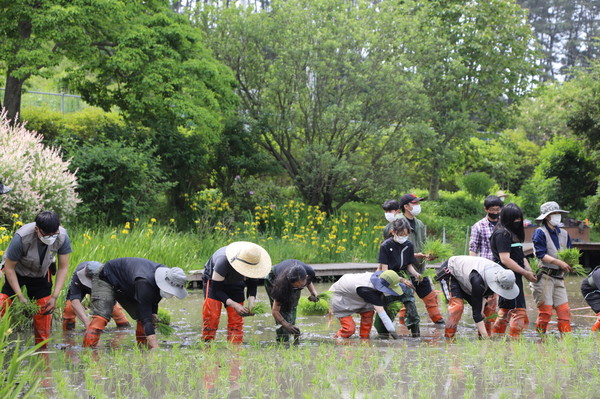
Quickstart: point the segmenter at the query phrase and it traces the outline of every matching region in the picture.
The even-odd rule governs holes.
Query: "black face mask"
[[[499,216],[499,214],[497,213],[487,213],[488,218],[491,220],[497,220]]]

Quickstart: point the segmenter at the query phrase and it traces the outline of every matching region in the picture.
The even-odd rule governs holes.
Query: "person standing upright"
[[[519,295],[513,299],[500,296],[498,316],[492,328],[492,334],[503,334],[506,330],[506,325],[510,324],[510,335],[517,338],[528,323],[522,277],[523,275],[529,282],[536,282],[537,279],[524,255],[523,248],[524,235],[523,214],[520,208],[515,203],[510,203],[504,206],[500,214],[500,219],[491,237],[491,247],[495,262],[515,273],[516,283],[519,289]]]
[[[546,202],[540,206],[540,216],[535,220],[543,223],[535,231],[532,238],[535,256],[541,261],[541,267],[537,277],[537,281],[530,284],[539,313],[536,324],[536,329],[541,333],[545,333],[552,314],[553,308],[556,309],[558,320],[558,330],[562,333],[571,332],[570,317],[570,311],[564,279],[565,272],[572,272],[572,267],[558,257],[558,251],[572,247],[570,237],[566,230],[560,228],[561,215],[568,212],[560,209],[559,205],[555,202]]]
[[[493,256],[490,244],[490,239],[499,217],[500,212],[504,204],[500,198],[494,195],[490,195],[485,198],[484,203],[484,209],[486,213],[485,217],[477,222],[472,226],[470,239],[469,252],[469,256],[479,256],[493,261]]]
[[[54,211],[43,211],[36,216],[35,221],[24,225],[16,232],[3,256],[4,263],[5,283],[0,294],[0,310],[3,314],[6,306],[12,303],[10,297],[14,296],[23,303],[28,302],[20,288],[26,287],[28,296],[36,302],[40,308],[37,314],[33,316],[35,340],[36,344],[49,339],[51,329],[52,313],[55,308],[57,299],[65,283],[68,271],[69,255],[72,251],[71,242],[66,230],[60,224],[60,217]],[[56,280],[53,288],[51,275],[53,267],[56,267]]]
[[[444,320],[439,309],[438,299],[436,294],[433,289],[430,279],[421,277],[425,268],[425,261],[434,259],[421,252],[427,239],[426,226],[417,217],[421,212],[420,201],[427,199],[418,197],[413,194],[408,193],[403,195],[399,201],[402,213],[400,217],[408,221],[410,227],[409,240],[413,243],[415,262],[413,266],[418,275],[411,275],[411,281],[415,287],[415,291],[425,304],[430,319],[436,324],[443,324]],[[403,314],[400,314],[400,319],[403,320]]]

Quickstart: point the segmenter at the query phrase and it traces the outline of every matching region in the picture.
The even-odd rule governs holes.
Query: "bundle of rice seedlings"
[[[422,250],[422,253],[433,257],[439,260],[445,260],[452,256],[453,251],[451,246],[447,244],[443,244],[441,240],[428,240],[425,244]]]
[[[261,314],[268,313],[270,309],[268,307],[265,303],[256,301],[258,302],[255,302],[251,312],[256,315]]]
[[[575,273],[579,275],[585,275],[587,274],[585,270],[579,261],[581,254],[578,248],[572,248],[570,249],[565,249],[558,252],[559,259],[563,260],[565,262],[572,267]]]
[[[397,300],[387,305],[386,306],[387,311],[394,315],[395,315],[400,311],[403,306],[403,304],[401,301]]]
[[[528,257],[529,264],[531,268],[533,273],[537,274],[540,269],[540,262],[538,258],[534,256],[535,257],[529,258]]]
[[[329,303],[325,299],[319,298],[319,302],[313,302],[308,299],[308,297],[301,297],[298,304],[298,313],[305,316],[314,315],[326,315],[329,311]]]
[[[174,332],[174,328],[170,325],[171,321],[171,316],[170,312],[162,308],[158,308],[158,320],[156,328],[162,334],[168,336]]]
[[[11,306],[11,324],[13,331],[24,331],[30,328],[32,325],[33,316],[38,313],[40,307],[33,301],[29,300],[27,296],[25,290],[23,294],[27,299],[26,303],[21,302],[14,296]]]
[[[323,292],[317,296],[318,299],[327,301],[329,303],[331,300],[333,296],[333,292],[331,291],[325,291]]]

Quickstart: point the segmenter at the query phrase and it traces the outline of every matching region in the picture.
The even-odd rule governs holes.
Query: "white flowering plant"
[[[52,210],[59,214],[63,221],[73,215],[76,207],[80,201],[77,194],[77,179],[74,173],[69,170],[69,161],[62,160],[60,148],[53,148],[45,146],[42,142],[42,136],[36,132],[27,130],[24,123],[13,123],[6,118],[6,112],[1,112],[0,117],[0,181],[13,189],[7,194],[0,196],[0,223],[6,223],[10,221],[13,214],[19,214],[24,221],[32,221],[41,210]]]

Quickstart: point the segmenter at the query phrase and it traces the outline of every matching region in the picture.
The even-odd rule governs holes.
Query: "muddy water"
[[[180,300],[174,298],[161,301],[161,306],[170,311],[175,332],[171,337],[159,337],[163,344],[172,345],[177,344],[187,346],[198,343],[200,339],[203,297],[202,290],[191,290],[187,298]],[[595,320],[595,316],[583,299],[579,287],[582,277],[569,277],[566,282],[571,309],[573,331],[588,331]],[[297,318],[297,325],[302,331],[302,341],[323,341],[331,339],[340,326],[338,319],[325,316],[299,316]],[[273,318],[269,313],[244,318],[244,337],[253,337],[252,341],[258,341],[267,343],[275,341],[275,324]],[[111,334],[103,334],[101,345],[113,347],[123,344],[134,344],[134,330],[114,330],[112,321],[106,331]],[[434,325],[429,319],[422,301],[417,299],[416,303],[421,317],[421,334],[426,340],[443,338],[444,326]],[[457,332],[457,336],[476,337],[477,333],[473,322],[471,307],[465,303],[465,309]],[[534,329],[537,312],[530,288],[525,286],[527,307],[530,324],[525,336],[534,339],[538,337]],[[83,330],[78,320],[76,333],[66,335],[67,342],[56,342],[61,333],[55,330],[53,335],[55,344],[81,344]],[[217,338],[218,341],[226,339],[226,315],[223,310]],[[268,298],[263,287],[259,287],[257,300],[268,304]],[[549,333],[556,333],[556,315],[554,314],[548,329]],[[331,283],[320,283],[316,285],[317,292],[323,292],[330,287]],[[402,326],[398,326],[399,334],[408,336],[408,330]],[[447,313],[446,304],[440,300],[443,316]],[[377,338],[377,333],[372,329],[372,338]],[[54,323],[56,329],[59,323]]]
[[[111,323],[101,338],[98,351],[82,350],[83,329],[78,322],[76,332],[65,334],[56,329],[46,357],[46,378],[38,391],[41,397],[62,398],[66,397],[89,398],[113,397],[192,398],[256,398],[289,398],[456,397],[595,397],[600,390],[598,341],[590,336],[589,330],[595,318],[579,292],[580,277],[567,279],[574,336],[581,340],[574,342],[559,340],[548,343],[542,342],[533,330],[537,315],[530,290],[526,287],[530,327],[521,342],[477,341],[470,308],[466,305],[457,336],[466,339],[448,343],[443,337],[444,330],[429,321],[422,301],[416,300],[421,317],[422,338],[411,338],[401,325],[398,331],[405,336],[399,341],[379,340],[374,330],[368,343],[355,338],[342,341],[332,339],[340,323],[325,316],[298,316],[297,323],[302,332],[300,345],[291,347],[275,346],[275,324],[270,313],[245,318],[244,344],[237,348],[226,345],[226,316],[223,312],[216,342],[207,347],[200,343],[202,291],[191,291],[186,300],[164,299],[160,305],[171,312],[175,333],[169,337],[159,336],[161,350],[148,353],[135,351],[134,328],[116,331]],[[551,337],[558,337],[555,316],[548,330]],[[259,287],[258,300],[269,303],[263,287]],[[327,290],[331,284],[317,284],[317,292]]]

